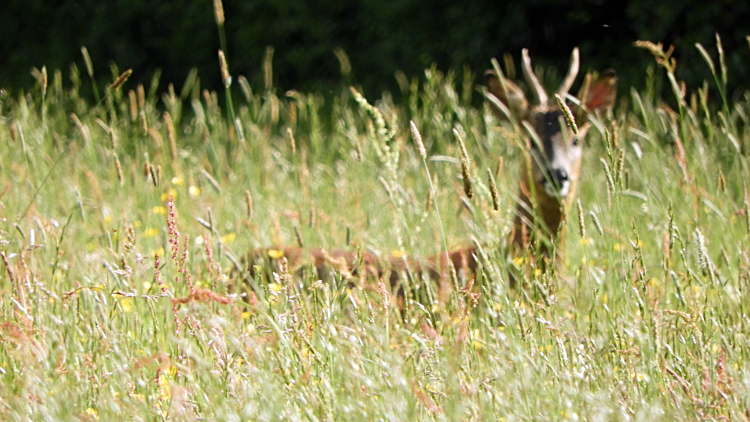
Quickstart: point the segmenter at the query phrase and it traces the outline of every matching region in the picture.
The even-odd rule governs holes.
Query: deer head
[[[564,116],[555,99],[549,97],[537,78],[532,69],[528,52],[525,48],[522,52],[522,72],[533,96],[533,101],[530,105],[522,90],[496,70],[488,70],[484,76],[488,90],[507,110],[501,110],[497,105],[493,105],[493,110],[501,117],[510,117],[509,114],[523,125],[528,134],[528,151],[531,156],[529,169],[531,178],[540,190],[552,198],[565,198],[573,191],[580,172],[581,154],[581,140],[590,126],[588,115],[612,107],[616,92],[616,77],[613,71],[608,71],[592,83],[588,77],[579,95],[580,104],[572,107],[579,130],[577,136],[565,123]],[[579,70],[579,51],[576,47],[572,52],[570,66],[566,76],[556,93],[565,100]]]

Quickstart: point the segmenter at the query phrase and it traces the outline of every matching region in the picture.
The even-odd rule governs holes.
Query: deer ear
[[[617,77],[614,70],[610,69],[602,73],[602,75],[590,84],[583,100],[585,107],[591,112],[600,111],[604,112],[612,108],[616,99],[617,83]]]
[[[501,80],[493,69],[485,72],[485,83],[487,90],[505,105],[513,116],[518,119],[523,119],[526,115],[528,107],[528,102],[522,90],[515,84],[509,80],[504,78]],[[508,118],[496,106],[490,103],[493,111],[496,115],[502,119]]]
[[[605,112],[613,107],[616,97],[617,77],[614,70],[610,69],[601,74],[597,79],[592,81],[592,75],[587,73],[577,97],[581,100],[580,106],[573,107],[574,114],[579,125],[585,125],[589,119],[589,115],[598,112]]]

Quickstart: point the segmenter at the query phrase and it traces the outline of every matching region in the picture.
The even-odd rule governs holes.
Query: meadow
[[[704,53],[716,79],[693,91],[682,87],[675,64],[659,46],[644,43],[644,61],[656,57],[644,91],[623,89],[613,114],[598,117],[586,140],[578,205],[569,210],[562,271],[529,271],[523,289],[508,289],[509,266],[529,263],[509,261],[501,248],[512,221],[524,140],[522,129],[497,119],[477,99],[476,76],[428,69],[420,78],[397,75],[403,95],[367,98],[347,86],[328,98],[315,93],[276,92],[269,60],[264,66],[266,85],[253,89],[244,78],[225,74],[226,100],[201,88],[199,75],[192,73],[181,86],[131,86],[113,65],[111,86],[95,89],[97,102],[84,101],[80,91],[94,79],[92,66],[67,72],[36,70],[37,88],[25,93],[0,93],[0,402],[1,420],[623,420],[750,420],[750,381],[747,294],[750,278],[750,215],[748,175],[750,94],[728,96],[721,49]],[[429,280],[410,286],[403,301],[371,278],[352,280],[336,270],[319,278],[311,269],[268,268],[247,286],[236,276],[244,255],[253,249],[283,245],[369,251],[392,256],[429,256],[442,252],[444,243],[450,248],[481,244],[481,268],[476,275],[459,274],[452,280],[459,288],[441,301]],[[455,130],[466,143],[473,198],[466,197]],[[418,127],[428,151],[425,161],[415,148],[408,122]],[[499,194],[499,209],[495,211],[487,175],[493,175]],[[656,94],[665,85],[670,107]],[[548,70],[541,79],[547,84],[557,76]]]

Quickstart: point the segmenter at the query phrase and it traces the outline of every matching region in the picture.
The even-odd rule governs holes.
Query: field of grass
[[[708,88],[683,95],[669,64],[654,71],[645,92],[624,91],[613,114],[598,120],[586,139],[579,207],[572,208],[568,222],[564,271],[557,275],[533,272],[525,290],[509,290],[502,240],[509,233],[521,154],[521,131],[477,106],[473,81],[430,70],[423,79],[402,80],[404,100],[361,98],[346,87],[326,102],[315,93],[277,92],[271,84],[254,92],[241,77],[233,101],[221,102],[192,76],[181,86],[107,88],[96,105],[78,97],[87,79],[73,69],[69,74],[36,72],[40,84],[30,93],[0,96],[0,416],[1,420],[449,420],[748,420],[750,416],[750,346],[747,293],[750,282],[750,211],[748,203],[750,94],[724,99],[722,72]],[[260,279],[233,291],[253,291],[246,302],[230,291],[233,269],[248,250],[275,245],[297,245],[413,256],[435,255],[443,249],[443,230],[449,248],[480,243],[486,256],[471,290],[435,302],[407,300],[401,309],[378,289],[376,279],[352,284],[333,273],[320,280],[308,269],[292,274],[275,267],[276,279]],[[464,138],[470,155],[474,199],[465,198],[454,128]],[[412,119],[426,143],[435,196],[409,131]],[[653,87],[671,83],[680,106],[663,107]],[[487,181],[487,169],[495,176],[500,194],[500,211],[494,211]],[[428,297],[435,290],[426,282],[411,289]]]

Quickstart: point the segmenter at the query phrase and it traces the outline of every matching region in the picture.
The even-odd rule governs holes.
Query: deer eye
[[[577,136],[573,138],[572,143],[573,146],[578,146],[580,142],[579,136],[578,138]]]

